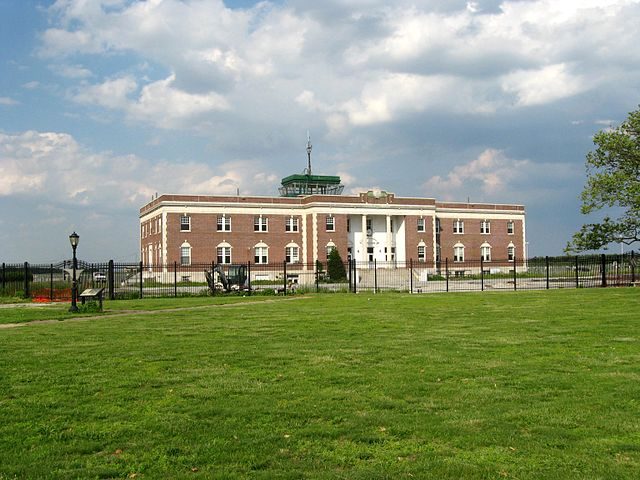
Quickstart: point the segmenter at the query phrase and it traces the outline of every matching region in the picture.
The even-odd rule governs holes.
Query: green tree
[[[601,222],[583,225],[580,231],[574,234],[566,249],[567,253],[604,248],[611,242],[621,242],[629,245],[640,240],[640,109],[630,113],[627,119],[616,128],[599,131],[594,137],[595,150],[586,155],[587,182],[581,195],[582,204],[581,211],[585,215],[604,209],[609,209],[621,213],[616,219],[606,215]]]
[[[332,248],[328,257],[327,270],[329,277],[332,281],[337,282],[346,280],[346,272],[344,264],[340,255],[337,248]]]

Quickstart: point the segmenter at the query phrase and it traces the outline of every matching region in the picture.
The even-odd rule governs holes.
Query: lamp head
[[[73,248],[77,247],[77,246],[79,242],[79,235],[74,231],[69,237],[70,243]]]

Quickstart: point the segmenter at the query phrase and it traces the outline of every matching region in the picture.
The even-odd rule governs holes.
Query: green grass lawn
[[[213,305],[213,298],[107,302],[103,317],[0,329],[0,479],[27,478],[336,478],[353,479],[396,478],[636,479],[640,470],[640,290],[631,288],[524,292],[415,295],[329,294],[265,302],[241,297],[236,305]],[[21,309],[39,320],[43,310]],[[122,313],[147,306],[155,312]]]

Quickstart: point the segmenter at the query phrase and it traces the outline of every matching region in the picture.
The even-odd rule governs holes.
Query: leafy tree
[[[337,248],[332,248],[328,258],[327,270],[329,277],[332,281],[337,282],[346,280],[346,272],[345,267]]]
[[[589,152],[586,157],[587,183],[581,195],[582,202],[581,213],[588,214],[606,208],[613,208],[621,212],[619,218],[612,218],[608,215],[599,223],[584,224],[581,230],[574,234],[566,249],[567,253],[604,248],[611,242],[621,242],[628,245],[640,240],[640,109],[630,113],[627,119],[618,128],[599,131],[594,137],[595,151]]]

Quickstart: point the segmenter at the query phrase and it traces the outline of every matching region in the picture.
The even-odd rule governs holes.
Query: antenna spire
[[[307,134],[308,139],[307,144],[306,151],[308,156],[308,160],[307,175],[311,175],[312,172],[311,167],[311,157],[312,145],[310,139],[310,134],[308,129]]]

